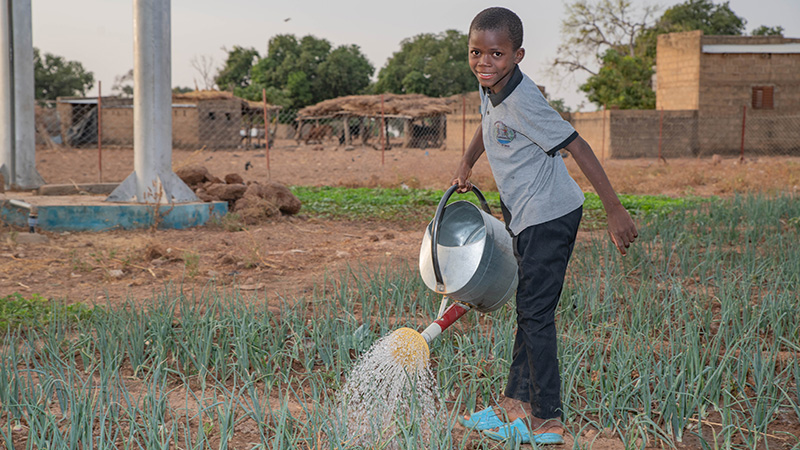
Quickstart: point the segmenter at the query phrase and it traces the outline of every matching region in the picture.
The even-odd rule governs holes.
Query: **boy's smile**
[[[473,30],[469,36],[469,64],[472,71],[479,80],[480,85],[490,90],[494,94],[499,93],[511,77],[515,67],[524,58],[524,49],[520,48],[516,50],[513,49],[513,44],[504,30]]]

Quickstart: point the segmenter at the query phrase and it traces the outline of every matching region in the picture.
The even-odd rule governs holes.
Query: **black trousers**
[[[519,280],[516,299],[517,329],[508,379],[504,396],[532,404],[533,416],[544,419],[558,418],[562,415],[561,384],[557,351],[557,337],[555,321],[555,313],[563,286],[566,270],[573,248],[582,215],[582,206],[570,213],[554,220],[526,228],[512,240],[519,268]]]

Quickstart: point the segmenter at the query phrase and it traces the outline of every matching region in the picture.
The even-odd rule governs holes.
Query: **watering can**
[[[459,186],[453,185],[445,193],[438,206],[434,217],[427,227],[421,244],[419,264],[421,277],[428,288],[443,296],[436,320],[420,333],[410,328],[401,328],[390,334],[392,353],[395,361],[408,369],[418,370],[427,365],[429,357],[429,343],[473,307],[481,312],[492,312],[503,306],[515,292],[518,282],[518,265],[513,251],[512,240],[503,223],[492,216],[485,198],[478,188],[473,186],[472,190],[478,198],[481,208],[467,201],[459,201],[446,205],[449,199]],[[452,303],[447,307],[448,299],[453,299]]]
[[[484,196],[478,188],[473,186],[472,190],[478,198],[481,208],[467,201],[458,201],[446,206],[449,199],[458,186],[453,184],[445,193],[438,206],[434,217],[427,227],[421,245],[419,263],[421,277],[428,288],[444,295],[437,319],[422,334],[426,341],[430,341],[472,307],[483,313],[495,311],[504,305],[515,293],[518,282],[518,267],[512,244],[512,239],[503,223],[492,215]],[[445,310],[448,298],[455,302]]]

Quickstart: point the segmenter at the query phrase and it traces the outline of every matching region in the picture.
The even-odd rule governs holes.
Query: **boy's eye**
[[[478,56],[480,52],[476,50],[472,50],[471,49],[470,54],[474,56]]]
[[[492,54],[496,57],[501,57],[503,54],[500,52],[495,52]]]

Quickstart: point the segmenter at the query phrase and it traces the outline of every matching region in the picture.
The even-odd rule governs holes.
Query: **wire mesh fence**
[[[358,115],[354,114],[317,117],[299,116],[296,110],[240,99],[228,93],[175,94],[172,105],[172,140],[174,149],[222,151],[267,149],[273,151],[301,146],[312,146],[319,150],[332,147],[368,147],[385,150],[400,147],[424,150],[436,148],[463,151],[480,119],[476,105],[464,96],[455,97],[447,113],[420,117],[385,114]],[[790,155],[800,155],[800,115],[743,108],[713,114],[694,111],[607,111],[567,115],[602,158],[642,157],[646,158],[709,157],[715,154],[744,157]],[[132,98],[103,97],[99,98],[62,98],[57,101],[38,104],[36,108],[36,141],[38,147],[54,149],[87,148],[134,149],[134,109]]]

